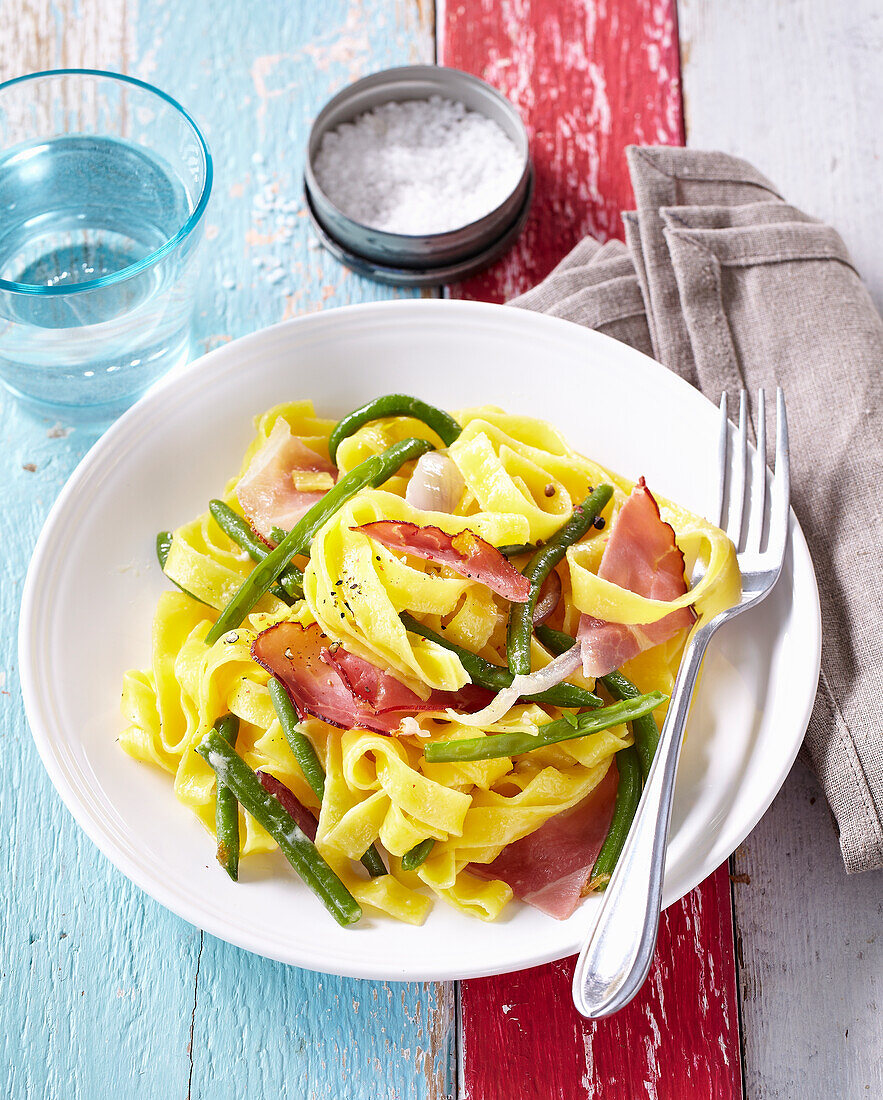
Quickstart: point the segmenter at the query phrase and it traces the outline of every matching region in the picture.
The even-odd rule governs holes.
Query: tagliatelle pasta
[[[398,672],[421,695],[427,687],[453,691],[469,681],[457,657],[430,642],[409,635],[398,616],[404,609],[419,615],[434,615],[444,618],[464,611],[466,594],[477,586],[466,578],[443,575],[418,558],[402,559],[355,528],[381,518],[435,526],[452,535],[467,530],[496,545],[526,541],[528,526],[521,513],[476,512],[468,517],[416,511],[401,498],[386,491],[364,490],[340,510],[315,537],[304,579],[304,594],[311,613],[326,635],[371,660],[375,659]]]
[[[426,511],[405,500],[414,464],[409,462],[380,486],[367,484],[343,502],[312,536],[308,555],[294,559],[303,572],[303,597],[288,601],[278,589],[265,593],[236,627],[208,646],[205,639],[225,607],[251,574],[255,564],[207,512],[174,531],[163,571],[181,589],[162,594],[154,617],[151,665],[124,674],[122,710],[127,724],[119,743],[132,756],[172,775],[175,795],[212,832],[215,826],[216,767],[195,750],[217,719],[230,712],[240,720],[235,750],[250,768],[272,774],[317,818],[315,847],[360,905],[413,924],[424,921],[434,896],[479,919],[496,920],[513,896],[513,888],[488,866],[548,823],[584,804],[606,777],[617,754],[632,746],[632,729],[624,723],[578,737],[576,707],[522,697],[498,721],[478,727],[461,722],[448,702],[473,685],[458,650],[506,671],[509,603],[484,583],[482,569],[511,570],[524,567],[530,550],[507,561],[493,548],[550,541],[594,487],[608,483],[613,493],[596,522],[556,565],[562,592],[548,625],[575,638],[585,617],[623,626],[657,623],[678,607],[707,615],[737,598],[739,582],[732,545],[718,528],[668,502],[659,501],[662,520],[670,525],[689,569],[699,560],[706,568],[699,586],[671,600],[652,599],[598,576],[610,532],[634,485],[572,450],[554,426],[487,406],[453,414],[463,431],[443,452],[456,468],[461,492],[446,511]],[[326,776],[321,804],[291,750],[268,690],[269,673],[253,656],[252,645],[282,627],[290,638],[321,638],[321,666],[312,669],[318,699],[323,691],[350,692],[353,711],[370,717],[343,727],[316,703],[299,705],[295,681],[283,680],[300,712],[300,730],[312,745]],[[318,418],[310,401],[297,401],[265,412],[239,470],[222,495],[225,504],[242,515],[235,490],[281,420],[304,446],[328,463],[328,440],[336,422]],[[438,448],[439,438],[423,421],[404,415],[372,420],[336,444],[337,483],[367,460],[406,438],[424,439]],[[464,532],[476,538],[474,571],[389,548],[370,535],[370,525],[381,521],[434,531],[439,544],[456,548]],[[687,635],[684,630],[632,656],[620,670],[642,691],[669,694]],[[537,748],[509,756],[429,761],[426,747],[515,735],[537,736]],[[240,809],[241,856],[274,850],[277,842],[250,814]],[[293,492],[325,493],[334,478],[323,471],[286,470]],[[389,872],[369,879],[358,861],[372,845],[381,845]],[[573,666],[566,681],[585,699],[601,687]],[[549,665],[553,655],[534,637],[529,648],[534,672]],[[552,723],[575,726],[566,739],[545,744],[538,735]],[[408,853],[428,840],[432,849],[416,869],[406,869]],[[427,628],[427,638],[406,627],[402,614]],[[289,642],[283,648],[286,661],[298,661]]]

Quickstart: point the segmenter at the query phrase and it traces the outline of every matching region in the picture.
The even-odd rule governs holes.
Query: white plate
[[[710,511],[715,497],[717,410],[694,389],[651,360],[620,343],[571,323],[524,311],[468,302],[406,300],[333,310],[284,323],[217,349],[141,401],[100,439],[74,473],[49,515],[31,563],[23,599],[20,639],[21,682],[33,736],[52,781],[83,829],[122,872],[169,909],[218,937],[257,953],[316,970],[353,976],[405,980],[449,979],[506,972],[575,953],[598,908],[591,898],[568,921],[558,922],[518,902],[494,925],[470,919],[439,902],[421,929],[369,915],[355,929],[340,929],[278,856],[246,862],[238,887],[219,872],[204,829],[174,798],[169,776],[129,758],[117,746],[121,673],[148,664],[152,610],[165,585],[152,553],[155,531],[174,528],[201,511],[237,469],[257,413],[280,401],[310,396],[321,415],[338,416],[383,392],[406,391],[450,409],[488,402],[550,420],[584,453],[632,478],[645,474],[651,487],[698,512]],[[814,574],[802,532],[793,520],[792,551],[777,589],[766,602],[719,633],[712,646],[694,706],[678,779],[665,883],[666,905],[680,898],[716,868],[748,833],[767,808],[791,767],[810,715],[820,664],[820,614]]]

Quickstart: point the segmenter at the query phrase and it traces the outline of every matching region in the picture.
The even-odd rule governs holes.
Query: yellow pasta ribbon
[[[209,606],[219,611],[224,608],[253,569],[254,564],[246,553],[238,548],[222,533],[207,512],[196,520],[180,527],[175,531],[164,568],[166,576]],[[256,605],[256,611],[271,614],[280,614],[286,610],[286,605],[268,593]]]
[[[704,562],[705,572],[699,584],[682,596],[670,601],[656,600],[641,596],[601,578],[588,567],[581,544],[568,548],[567,553],[573,602],[580,611],[602,620],[630,625],[653,624],[680,608],[693,606],[700,615],[711,616],[736,601],[739,593],[739,574],[733,544],[723,532],[709,524],[699,522],[675,532],[678,544],[686,556]]]
[[[616,488],[604,528],[569,550],[555,625],[574,635],[582,612],[628,624],[648,624],[689,603],[706,616],[739,596],[734,551],[722,532],[670,502],[659,502],[686,558],[688,573],[697,560],[705,566],[706,578],[680,602],[648,601],[598,580],[597,572],[609,531],[633,484],[572,450],[554,426],[486,406],[455,414],[464,430],[448,451],[467,483],[455,515],[414,510],[404,499],[411,465],[378,489],[362,489],[314,537],[304,578],[305,599],[290,607],[268,595],[237,629],[209,648],[204,640],[217,614],[254,565],[206,513],[176,529],[165,572],[205,603],[174,590],[164,593],[156,606],[150,666],[124,675],[122,706],[126,726],[119,740],[126,753],[172,774],[175,794],[213,834],[216,776],[193,749],[216,718],[230,711],[241,719],[236,749],[252,768],[269,770],[318,816],[316,846],[363,907],[412,924],[423,922],[436,896],[475,919],[497,920],[513,894],[508,884],[471,874],[469,864],[490,864],[503,849],[586,797],[603,778],[616,752],[632,743],[631,731],[622,726],[510,758],[430,765],[423,756],[426,743],[518,730],[529,732],[563,714],[559,708],[521,703],[483,732],[443,713],[420,713],[404,722],[399,736],[388,737],[366,730],[340,730],[312,717],[300,723],[327,772],[321,808],[287,744],[267,689],[268,674],[250,658],[255,633],[277,622],[317,623],[328,638],[395,675],[425,699],[433,689],[457,690],[468,678],[454,653],[405,630],[398,615],[407,610],[454,643],[497,664],[504,664],[508,605],[484,586],[440,565],[388,549],[354,528],[382,519],[437,526],[453,536],[467,530],[497,546],[549,538],[592,487],[606,480]],[[333,421],[318,418],[310,401],[278,405],[260,417],[239,471],[240,478],[281,417],[294,435],[324,457]],[[440,442],[426,425],[407,417],[391,417],[365,425],[339,446],[338,463],[342,473],[409,435]],[[644,691],[670,691],[687,632],[668,641],[642,653],[622,669]],[[275,849],[275,842],[245,813],[240,814],[243,855]],[[386,848],[389,873],[369,880],[357,861],[373,842]],[[417,872],[402,871],[401,856],[427,838],[436,843]],[[541,668],[551,656],[534,640],[531,667]],[[304,474],[300,487],[324,488],[328,478]],[[224,499],[235,508],[236,476],[228,482]],[[579,673],[571,681],[592,688]]]
[[[457,656],[439,645],[408,633],[399,618],[400,611],[425,612],[447,615],[455,611],[466,590],[477,587],[476,582],[448,574],[417,557],[395,554],[355,528],[382,519],[414,523],[419,526],[434,525],[452,535],[468,530],[496,545],[525,538],[526,525],[522,516],[502,514],[477,514],[468,518],[414,509],[401,498],[380,490],[364,490],[340,509],[315,536],[304,578],[304,593],[310,611],[325,634],[358,655],[394,672],[425,699],[431,689],[456,690],[469,681]]]

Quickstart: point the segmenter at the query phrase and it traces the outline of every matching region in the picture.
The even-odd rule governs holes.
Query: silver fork
[[[775,468],[767,491],[765,395],[759,390],[757,405],[757,450],[752,456],[748,452],[746,391],[740,392],[739,421],[733,449],[728,426],[726,393],[722,396],[719,454],[720,486],[719,526],[725,529],[736,547],[743,585],[741,602],[697,628],[684,652],[658,747],[630,833],[605,894],[599,918],[579,956],[573,980],[573,999],[579,1013],[593,1019],[613,1014],[632,1000],[646,979],[654,954],[661,908],[665,856],[677,767],[686,721],[701,663],[711,637],[722,625],[767,597],[780,575],[789,538],[790,489],[786,411],[783,393],[777,388]]]

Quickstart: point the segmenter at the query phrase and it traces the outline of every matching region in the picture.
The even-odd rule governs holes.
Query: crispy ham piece
[[[255,531],[272,545],[272,531],[275,526],[288,532],[315,503],[323,497],[328,488],[306,490],[298,488],[298,475],[314,475],[301,480],[307,483],[330,479],[328,487],[336,481],[337,471],[335,466],[292,434],[287,423],[280,417],[275,423],[266,443],[254,457],[236,489],[236,496],[245,514]],[[325,475],[324,479],[317,479],[315,475]]]
[[[425,701],[390,674],[326,638],[316,623],[306,628],[297,623],[282,622],[259,634],[251,646],[254,660],[284,684],[299,715],[310,714],[340,728],[363,728],[385,734],[395,733],[405,717],[421,711],[443,711],[450,706],[469,712],[480,709],[492,697],[492,693],[470,684],[455,692],[433,690]]]
[[[499,879],[507,883],[519,899],[557,919],[564,920],[573,914],[586,890],[592,868],[603,844],[612,818],[618,779],[617,765],[613,762],[601,782],[576,806],[549,819],[536,831],[510,844],[489,864],[469,864],[467,870],[484,879]]]
[[[598,574],[601,578],[646,598],[669,601],[685,594],[687,590],[684,557],[676,544],[673,528],[661,519],[657,504],[642,478],[618,513],[603,554]],[[581,647],[584,674],[589,677],[599,677],[611,672],[641,652],[667,641],[679,631],[692,625],[695,618],[692,608],[682,608],[652,624],[631,626],[599,620],[585,614],[581,616],[577,637]]]
[[[530,583],[497,548],[467,530],[453,536],[434,526],[419,526],[408,522],[380,520],[353,529],[360,531],[391,549],[397,550],[441,564],[445,564],[464,577],[478,581],[500,596],[512,602],[526,603],[530,593]]]

